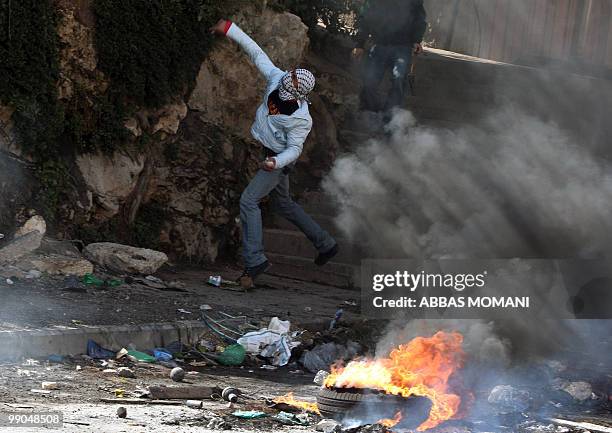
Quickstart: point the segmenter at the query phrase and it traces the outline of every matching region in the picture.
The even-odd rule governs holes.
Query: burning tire
[[[317,397],[318,408],[322,416],[339,420],[348,419],[354,419],[366,423],[374,423],[382,419],[394,417],[398,412],[402,411],[402,422],[398,425],[403,428],[415,428],[428,419],[432,401],[425,397],[413,396],[408,398],[380,393],[375,391],[356,389],[338,389],[322,388]]]

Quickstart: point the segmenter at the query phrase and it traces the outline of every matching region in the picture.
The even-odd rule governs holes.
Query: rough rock
[[[97,264],[116,272],[123,273],[146,274],[146,275],[155,273],[161,266],[167,262],[168,258],[165,253],[147,249],[112,243],[94,243],[86,246],[84,250],[85,257]]]
[[[509,385],[498,385],[492,389],[488,397],[488,403],[495,407],[498,413],[504,414],[511,413],[522,412],[528,409],[530,405],[530,394],[526,391],[517,389]]]
[[[131,119],[127,119],[124,123],[124,127],[129,131],[136,137],[140,137],[141,136],[143,132],[141,127],[136,118],[129,118]]]
[[[577,381],[575,382],[568,382],[562,383],[559,389],[565,392],[570,395],[576,400],[581,401],[585,401],[591,399],[593,395],[593,389],[591,384],[587,382],[581,381]]]
[[[136,376],[135,374],[130,368],[126,367],[119,367],[117,370],[117,374],[119,377],[128,378],[136,378]]]
[[[16,139],[13,120],[12,122],[12,114],[14,113],[14,109],[6,106],[0,105],[0,149],[18,156],[23,156],[22,153],[16,143]]]
[[[266,83],[244,53],[232,41],[223,41],[202,64],[195,87],[188,102],[189,108],[198,111],[209,121],[235,126],[236,131],[244,137],[250,137],[249,131],[256,108],[261,102],[261,95]],[[281,13],[268,10],[260,14],[246,11],[233,18],[264,50],[279,68],[288,69],[299,64],[302,60],[309,43],[307,28],[298,16],[288,13]]]
[[[173,135],[177,133],[181,122],[186,116],[189,109],[183,100],[167,105],[161,108],[150,116],[157,119],[152,128],[151,133],[154,134],[160,131]]]
[[[43,235],[46,233],[46,223],[43,217],[36,214],[26,221],[25,224],[18,229],[15,234],[15,237],[19,237],[31,232],[36,231]]]
[[[18,260],[22,257],[34,251],[40,247],[43,236],[39,231],[34,230],[14,239],[0,250],[0,263],[4,264],[8,263],[12,263]]]
[[[343,429],[341,425],[338,421],[331,419],[323,419],[315,426],[315,430],[319,432],[328,433],[335,433],[339,432]]]
[[[167,145],[176,150],[172,155],[162,152],[167,156],[153,167],[147,195],[149,204],[164,208],[164,226],[160,234],[159,247],[166,251],[171,251],[175,257],[192,261],[215,261],[223,244],[234,239],[235,221],[238,211],[239,192],[243,187],[251,169],[249,164],[253,161],[252,148],[249,142],[231,135],[220,126],[204,122],[198,113],[190,112],[183,123],[175,141]]]
[[[135,188],[139,177],[144,167],[144,157],[140,155],[133,157],[117,152],[110,157],[102,153],[93,153],[80,155],[76,158],[76,162],[86,186],[93,196],[93,201],[100,208],[99,215],[104,218],[110,218],[118,213],[121,205]]]
[[[42,254],[38,253],[23,257],[16,265],[22,269],[33,269],[51,275],[72,275],[81,276],[93,273],[94,267],[91,262],[81,257],[75,257],[56,254]]]
[[[61,41],[60,60],[60,71],[59,94],[60,99],[69,99],[73,97],[76,88],[94,94],[102,94],[108,87],[108,81],[103,74],[97,67],[98,61],[94,43],[94,31],[93,26],[89,26],[79,21],[79,10],[76,11],[74,2],[64,2],[59,9],[60,17],[58,28],[58,35]]]

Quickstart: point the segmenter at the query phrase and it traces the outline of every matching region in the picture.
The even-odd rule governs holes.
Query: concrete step
[[[308,191],[303,193],[298,197],[297,201],[307,213],[312,214],[330,216],[334,216],[338,214],[338,207],[333,198],[320,191]]]
[[[330,262],[325,265],[320,267],[315,265],[312,258],[307,258],[283,255],[283,254],[268,253],[267,255],[272,265],[268,272],[269,274],[328,285],[346,288],[358,288],[359,284],[359,274],[360,270],[359,266],[354,265],[350,265],[334,262]]]
[[[326,215],[310,214],[311,217],[325,230],[335,237],[343,235],[337,226],[333,217]],[[274,229],[278,229],[290,231],[295,231],[299,232],[299,229],[286,219],[278,215],[274,215],[266,221],[265,227]]]
[[[317,251],[308,239],[300,232],[290,230],[270,229],[264,229],[264,245],[267,252],[285,255],[289,256],[300,257],[312,260],[316,257]],[[342,239],[337,239],[340,248],[338,254],[333,260],[338,263],[359,265],[362,259],[367,256],[364,252],[364,248],[358,245],[343,241]]]

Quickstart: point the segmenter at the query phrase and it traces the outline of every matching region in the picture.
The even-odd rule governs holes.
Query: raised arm
[[[239,44],[264,77],[269,81],[277,74],[282,74],[285,72],[275,66],[268,56],[255,41],[250,38],[247,34],[234,23],[228,20],[220,20],[216,25],[211,28],[211,31],[216,34],[225,35],[234,41]]]

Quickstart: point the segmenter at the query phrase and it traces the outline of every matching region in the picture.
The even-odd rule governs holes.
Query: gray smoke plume
[[[437,331],[459,332],[464,336],[463,347],[464,351],[470,355],[471,361],[500,368],[504,368],[510,365],[512,345],[510,340],[498,336],[493,323],[479,320],[425,320],[414,320],[407,323],[394,322],[390,323],[383,338],[378,343],[376,349],[376,357],[387,357],[391,350],[400,344],[404,344],[419,336],[433,336]]]
[[[339,158],[324,183],[324,189],[339,202],[338,226],[350,240],[367,245],[372,257],[419,258],[586,257],[601,257],[611,246],[612,176],[610,166],[593,157],[586,148],[572,142],[557,126],[512,110],[500,111],[490,116],[482,128],[467,127],[453,131],[417,125],[410,112],[399,110],[386,127],[389,135],[383,139],[371,139],[356,149],[354,153]]]
[[[387,125],[385,137],[374,138],[356,147],[353,153],[339,157],[324,183],[324,189],[339,203],[337,226],[350,241],[365,245],[370,258],[457,259],[480,258],[600,258],[609,256],[612,232],[612,170],[608,163],[592,154],[587,147],[575,142],[556,125],[512,109],[495,111],[480,127],[464,127],[454,130],[418,125],[410,112],[398,110]],[[383,352],[392,346],[386,342],[403,343],[418,335],[431,336],[436,330],[453,328],[464,333],[470,353],[480,358],[489,354],[503,365],[511,359],[553,354],[567,344],[586,344],[576,339],[573,325],[566,321],[543,322],[540,317],[511,319],[492,323],[477,321],[414,321],[394,327],[378,348]],[[595,321],[594,329],[610,330],[610,321]]]

